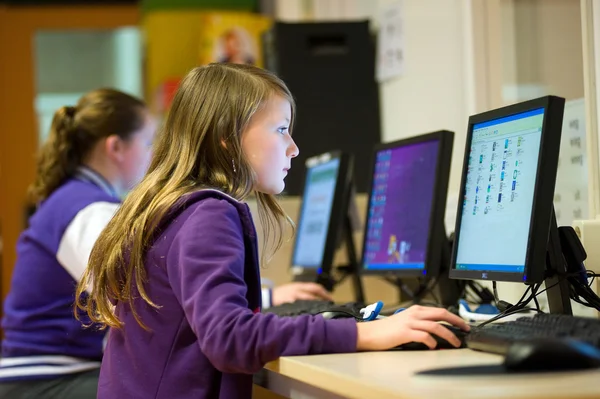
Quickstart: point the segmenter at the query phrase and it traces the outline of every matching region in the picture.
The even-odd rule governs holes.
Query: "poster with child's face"
[[[240,26],[236,26],[227,30],[215,41],[214,58],[217,62],[225,62],[243,64],[249,64],[253,65],[256,63],[257,55],[256,44],[247,30]]]
[[[198,58],[198,65],[204,65],[215,62],[225,62],[243,64],[249,64],[262,67],[262,52],[261,37],[271,26],[273,22],[270,18],[252,13],[240,12],[213,12],[205,14],[200,27],[200,46]]]

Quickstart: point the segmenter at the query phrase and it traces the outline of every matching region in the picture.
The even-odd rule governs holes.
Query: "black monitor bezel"
[[[299,232],[302,226],[304,208],[305,204],[304,197],[308,182],[308,169],[310,168],[335,159],[339,159],[339,166],[337,179],[335,188],[332,208],[327,229],[326,240],[321,266],[307,266],[294,263],[299,238],[299,234],[296,234],[291,256],[291,266],[296,277],[300,275],[309,276],[315,276],[319,274],[331,274],[333,267],[333,262],[339,241],[343,230],[344,220],[347,216],[351,192],[353,158],[350,154],[340,150],[334,150],[320,155],[309,157],[305,162],[306,175],[304,180],[302,202],[298,213],[297,224],[297,231]],[[316,160],[317,164],[312,166],[307,165]]]
[[[553,201],[560,146],[564,106],[565,100],[559,97],[548,96],[535,99],[474,115],[469,118],[462,173],[455,230],[455,238],[453,247],[449,274],[451,279],[470,279],[512,282],[521,282],[527,284],[541,283],[544,279],[546,272],[546,254],[551,217],[553,209]],[[487,271],[456,270],[456,263],[457,253],[463,212],[466,178],[474,125],[501,118],[506,117],[544,107],[544,116],[536,176],[528,242],[524,269],[524,273],[510,273]]]
[[[387,143],[378,144],[374,147],[372,155],[371,170],[369,185],[367,208],[364,227],[363,242],[360,265],[358,269],[361,274],[368,275],[382,275],[400,277],[437,277],[441,269],[442,247],[448,243],[445,231],[444,222],[454,137],[454,133],[447,130],[441,130]],[[424,269],[371,269],[365,268],[365,258],[368,223],[368,211],[371,205],[373,192],[374,176],[377,159],[377,153],[384,150],[422,143],[439,141],[439,149],[436,161],[436,169],[434,183],[434,188],[429,227],[429,232]]]

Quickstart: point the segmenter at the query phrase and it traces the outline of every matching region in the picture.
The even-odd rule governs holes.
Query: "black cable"
[[[541,283],[539,283],[534,285],[527,288],[522,296],[516,304],[506,309],[502,312],[490,319],[476,326],[478,328],[513,314],[526,311],[534,311],[540,313],[544,313],[541,309],[537,308],[527,307],[527,306],[532,300],[536,301],[536,296],[545,291],[537,292],[541,286]],[[526,299],[526,297],[529,293],[529,295]]]
[[[594,308],[600,311],[600,297],[592,290],[591,285],[594,278],[598,275],[593,271],[586,270],[586,277],[585,281],[581,281],[581,276],[580,272],[570,273],[567,275],[570,291],[570,298],[574,301],[588,307]],[[588,281],[591,276],[592,282]]]
[[[532,288],[532,286],[528,286],[521,298],[519,300],[514,306],[516,306],[523,302],[525,298],[528,293]]]
[[[537,294],[533,296],[533,299],[537,310],[540,312],[542,311],[539,303],[537,297],[540,294]]]
[[[578,297],[576,298],[570,298],[574,301],[581,304],[582,305],[589,307],[589,304],[588,304],[584,302],[580,299]]]
[[[492,281],[493,293],[496,306],[497,306],[499,302],[499,298],[497,288],[497,283],[496,281]]]
[[[493,318],[482,323],[477,326],[478,328],[482,326],[505,317],[509,315],[527,310],[533,310],[539,313],[543,313],[539,306],[537,296],[543,293],[561,283],[565,278],[573,280],[574,275],[575,277],[579,273],[570,273],[560,276],[558,281],[550,286],[538,292],[539,288],[541,288],[541,283],[529,286],[519,301],[513,306],[507,309]],[[537,308],[529,308],[525,306],[533,300],[535,303]],[[572,299],[577,302],[587,306],[577,295]],[[527,299],[524,298],[531,289],[531,293]],[[593,271],[590,275],[596,275]],[[578,280],[574,280],[581,284]],[[598,297],[594,294],[596,298]]]
[[[559,281],[553,284],[549,287],[544,288],[543,290],[538,293],[538,295],[540,295],[550,289],[554,287],[559,284],[562,280],[560,278]],[[564,277],[563,278],[564,280]]]
[[[521,300],[514,306],[518,306],[522,308],[523,308],[529,304],[536,296],[537,292],[541,285],[541,283],[539,284],[535,284],[531,286],[531,292],[529,296],[524,300],[525,301]],[[521,297],[524,298],[524,297],[525,296]]]
[[[541,283],[536,284],[527,288],[522,296],[516,304],[506,309],[494,317],[479,324],[474,328],[480,328],[495,321],[516,313],[527,311],[535,311],[539,313],[544,313],[540,308],[537,296],[545,292],[559,284],[566,279],[569,283],[571,288],[570,296],[572,300],[585,306],[592,307],[600,310],[600,298],[590,287],[596,277],[600,277],[600,275],[592,271],[586,271],[587,277],[593,279],[586,284],[582,282],[578,279],[580,273],[577,272],[564,274],[560,276],[557,282],[548,287],[538,292],[541,287]],[[536,308],[526,307],[532,301],[534,301]],[[496,290],[493,294],[497,297]],[[495,282],[492,283],[495,289]],[[529,296],[526,297],[529,292]]]
[[[581,303],[588,307],[591,307],[600,310],[600,299],[594,291],[588,286],[579,281],[573,281],[572,284],[572,289],[575,293],[579,303]]]
[[[516,307],[510,308],[492,318],[481,323],[474,327],[476,329],[480,328],[486,325],[503,318],[518,313],[528,311],[537,311],[538,313],[542,313],[542,312],[534,308],[528,307],[518,307],[514,306]]]
[[[515,313],[521,312],[527,310],[536,310],[534,309],[526,308],[526,304],[530,301],[533,292],[527,300],[524,299],[531,290],[532,290],[533,286],[528,286],[523,295],[516,304],[506,309],[497,315],[483,322],[476,326],[476,328],[484,327],[483,326]]]

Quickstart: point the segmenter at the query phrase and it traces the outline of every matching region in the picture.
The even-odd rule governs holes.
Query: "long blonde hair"
[[[274,252],[281,246],[284,222],[292,223],[272,195],[254,192],[255,176],[242,151],[241,136],[249,124],[252,117],[273,95],[279,95],[290,101],[292,112],[290,131],[295,115],[295,102],[285,83],[269,72],[252,66],[233,64],[212,64],[193,69],[182,81],[173,101],[167,120],[156,141],[151,164],[145,178],[127,197],[119,210],[100,236],[91,253],[89,264],[77,288],[76,307],[87,312],[92,323],[121,328],[122,323],[114,313],[114,302],[130,303],[135,320],[145,328],[132,303],[139,294],[143,301],[155,308],[161,307],[149,297],[144,286],[148,279],[144,263],[145,253],[152,243],[156,228],[165,215],[183,195],[205,188],[215,188],[241,201],[254,193],[257,198],[261,222],[266,237],[264,247],[271,246]],[[86,288],[91,288],[91,294],[85,299]]]

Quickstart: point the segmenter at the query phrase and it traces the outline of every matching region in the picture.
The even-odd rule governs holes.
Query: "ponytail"
[[[75,126],[74,122],[76,109],[70,106],[63,106],[55,113],[53,118],[49,136],[47,141],[43,146],[39,154],[36,179],[29,189],[29,199],[32,204],[38,204],[45,199],[57,188],[62,184],[65,179],[74,174],[75,170],[80,163],[81,152],[77,151]]]

